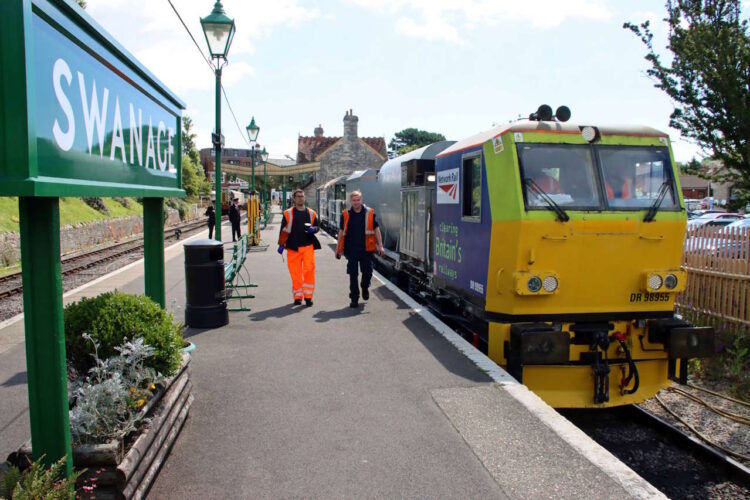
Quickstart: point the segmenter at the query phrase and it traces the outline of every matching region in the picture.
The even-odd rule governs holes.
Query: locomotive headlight
[[[552,276],[548,276],[544,278],[542,285],[545,291],[550,293],[555,291],[558,287],[558,281],[556,277]]]
[[[645,291],[651,293],[655,292],[678,293],[684,291],[687,283],[687,274],[684,270],[676,269],[658,269],[656,270],[648,270],[642,275],[641,288]]]
[[[527,287],[530,292],[535,293],[539,291],[542,288],[543,284],[541,279],[537,276],[532,276],[527,282]]]
[[[581,130],[582,138],[588,142],[591,142],[595,140],[596,136],[596,129],[590,126],[586,126]]]
[[[664,280],[664,284],[667,289],[672,290],[677,286],[678,282],[678,278],[673,274],[667,274]]]
[[[648,288],[651,290],[658,290],[662,287],[663,281],[660,275],[656,274],[653,274],[648,277]]]
[[[514,277],[515,281],[515,294],[522,296],[546,296],[559,293],[559,277],[554,271],[547,271],[536,270],[532,271],[520,271],[516,273]]]

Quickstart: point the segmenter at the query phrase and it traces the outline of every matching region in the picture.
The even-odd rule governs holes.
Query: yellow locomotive
[[[673,316],[675,295],[686,287],[686,273],[679,268],[687,220],[667,134],[647,127],[601,127],[568,123],[570,112],[563,106],[553,115],[550,107],[542,106],[526,120],[520,120],[457,142],[430,146],[389,161],[381,168],[378,188],[364,199],[376,198],[388,250],[386,262],[444,311],[454,308],[462,323],[480,338],[487,355],[554,407],[603,407],[641,402],[687,372],[687,359],[713,354],[713,331],[709,328],[698,328]],[[399,170],[398,205],[387,192],[395,188],[395,170]],[[400,210],[397,218],[387,210],[395,204]],[[408,234],[421,226],[426,228],[424,235]],[[388,238],[398,224],[398,235]]]

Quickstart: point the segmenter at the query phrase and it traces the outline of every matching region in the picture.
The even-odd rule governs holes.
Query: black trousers
[[[236,235],[236,239],[239,240],[241,236],[240,222],[233,222],[232,225],[232,238],[234,242],[235,240],[235,233]]]
[[[208,223],[208,239],[213,239],[213,233],[215,225],[215,224]]]
[[[350,299],[355,300],[359,300],[360,294],[358,279],[358,271],[362,272],[361,285],[361,289],[369,289],[373,271],[372,253],[363,252],[347,256],[347,272],[350,278]]]

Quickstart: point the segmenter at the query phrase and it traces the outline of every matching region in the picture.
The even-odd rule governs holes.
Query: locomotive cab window
[[[659,206],[661,210],[679,209],[679,200],[675,194],[674,180],[671,174],[671,165],[667,148],[624,147],[620,146],[601,146],[597,150],[601,167],[607,206],[613,209],[640,210],[649,208],[659,197],[662,191],[666,191]]]
[[[479,221],[481,214],[481,154],[469,157],[462,158],[462,177],[461,181],[462,189],[462,218],[472,220]]]
[[[525,144],[519,147],[518,151],[526,209],[548,209],[551,201],[564,208],[585,209],[600,208],[601,202],[596,179],[596,170],[591,150],[589,146],[544,144]]]

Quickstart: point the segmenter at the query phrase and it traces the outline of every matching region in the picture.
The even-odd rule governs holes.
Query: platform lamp
[[[254,169],[255,165],[255,149],[257,138],[259,134],[260,127],[256,125],[255,121],[253,116],[250,123],[246,128],[247,134],[250,142],[251,148],[251,192],[255,192],[255,173]]]
[[[269,156],[265,146],[261,152],[261,158],[263,162],[264,168],[264,189],[263,193],[264,197],[264,223],[267,224],[268,214],[268,204],[270,193],[267,187],[267,165],[266,163]]]
[[[216,132],[212,136],[212,142],[215,149],[215,205],[219,213],[219,222],[216,226],[215,233],[215,239],[221,242],[221,195],[222,191],[221,184],[221,78],[222,68],[227,62],[226,58],[235,33],[235,25],[234,20],[227,17],[220,1],[216,2],[210,15],[200,20],[212,60],[213,60],[216,80],[215,100],[216,106]]]

